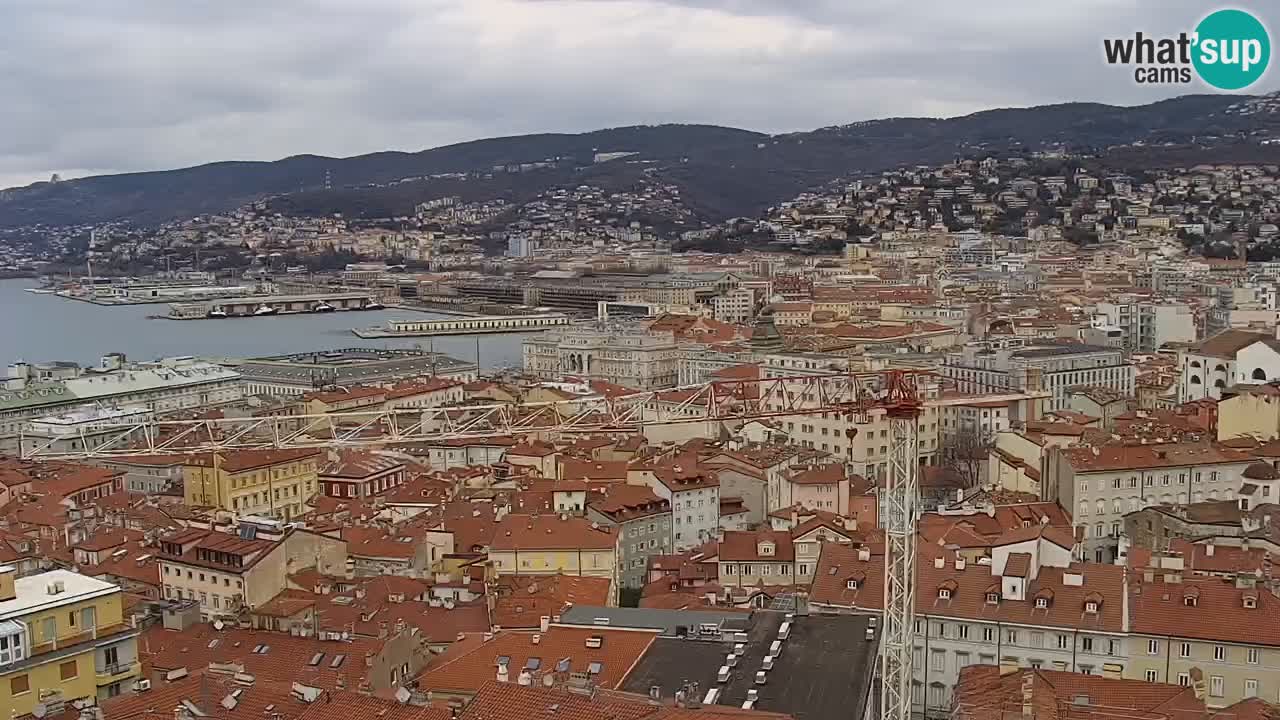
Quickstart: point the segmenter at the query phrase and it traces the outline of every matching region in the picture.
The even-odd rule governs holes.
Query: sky
[[[411,151],[483,137],[672,122],[712,123],[768,132],[803,130],[889,116],[955,116],[991,108],[1083,100],[1132,105],[1205,90],[1204,85],[1140,86],[1129,71],[1102,61],[1102,38],[1185,31],[1219,5],[1187,0],[950,0],[237,0],[0,0],[0,189],[46,179],[180,167],[221,160],[269,160],[304,153],[345,156],[390,149]],[[1280,7],[1242,1],[1239,6],[1280,27]],[[1272,69],[1250,92],[1280,89],[1280,70]]]

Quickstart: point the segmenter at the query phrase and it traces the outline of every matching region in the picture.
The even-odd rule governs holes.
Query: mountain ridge
[[[40,183],[0,191],[0,227],[80,224],[119,221],[145,226],[202,214],[223,212],[263,197],[326,191],[326,179],[343,191],[450,173],[489,173],[495,168],[555,160],[556,173],[529,176],[529,184],[503,177],[502,192],[526,192],[539,182],[568,183],[587,168],[596,177],[612,173],[625,181],[629,163],[593,164],[596,152],[628,152],[661,177],[679,185],[693,206],[702,206],[708,220],[751,213],[805,189],[844,176],[901,166],[938,163],[958,156],[1026,149],[1104,152],[1114,146],[1248,144],[1280,135],[1280,113],[1267,96],[1215,95],[1200,94],[1131,106],[1076,102],[1020,108],[993,108],[951,118],[894,117],[773,135],[737,128],[703,124],[632,125],[577,133],[540,133],[479,139],[416,151],[386,150],[347,157],[301,154],[272,161],[230,160],[168,170],[144,171]],[[404,209],[418,189],[423,200],[432,198],[433,181],[419,180],[420,186],[395,192],[395,208]]]

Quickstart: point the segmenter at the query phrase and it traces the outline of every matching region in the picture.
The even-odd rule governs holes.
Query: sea
[[[37,285],[35,280],[0,280],[0,367],[20,360],[28,362],[71,361],[86,365],[97,364],[104,354],[119,352],[131,360],[145,361],[166,357],[189,355],[220,359],[240,359],[300,352],[352,348],[412,348],[431,349],[461,360],[477,361],[483,370],[520,366],[523,334],[493,334],[366,340],[356,337],[350,330],[384,324],[389,319],[429,319],[449,316],[400,309],[242,318],[187,320],[154,319],[149,316],[166,314],[166,304],[106,306],[24,291]]]

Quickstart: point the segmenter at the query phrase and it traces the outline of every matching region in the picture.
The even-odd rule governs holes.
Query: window
[[[938,598],[941,600],[951,600],[951,591],[946,588],[940,588],[938,591]]]
[[[29,676],[25,674],[11,678],[11,695],[17,695],[30,692]]]
[[[1244,696],[1247,698],[1252,698],[1257,697],[1258,683],[1257,679],[1246,679],[1244,686]]]
[[[1159,654],[1159,641],[1155,640],[1149,640],[1148,643],[1147,653],[1150,655],[1155,655]]]
[[[1066,649],[1068,646],[1069,637],[1064,634],[1059,634],[1057,637],[1057,645],[1058,649]]]
[[[1043,597],[1035,598],[1035,607],[1038,609],[1048,609],[1048,599]]]
[[[956,657],[956,661],[958,669],[962,669],[970,665],[971,662],[969,653],[965,652],[957,652]]]
[[[1225,647],[1221,645],[1215,645],[1213,656],[1215,661],[1225,661]]]
[[[994,642],[994,629],[989,627],[983,627],[983,642],[988,643]]]
[[[962,624],[958,626],[958,637],[963,640],[967,640],[969,636],[969,625]]]
[[[1190,677],[1189,673],[1185,672],[1179,672],[1177,679],[1177,685],[1184,687],[1190,687]]]
[[[1257,648],[1247,648],[1247,662],[1250,664],[1257,664],[1259,661],[1259,654]]]
[[[1011,629],[1007,631],[1006,639],[1008,643],[1012,645],[1016,645],[1018,641],[1018,635],[1016,630]]]
[[[1224,677],[1215,675],[1210,677],[1210,687],[1209,694],[1213,697],[1224,697]]]
[[[1191,644],[1186,642],[1182,642],[1180,646],[1180,650],[1179,655],[1182,658],[1189,658],[1191,655]]]
[[[1158,680],[1158,675],[1157,671],[1152,669],[1145,670],[1145,678],[1147,682],[1152,683],[1156,683]]]
[[[1081,638],[1081,645],[1082,651],[1087,652],[1093,652],[1093,637],[1085,636]]]
[[[65,681],[78,677],[78,671],[77,664],[75,660],[64,662],[59,665],[60,678]]]
[[[931,669],[935,671],[942,671],[945,667],[945,651],[941,650],[934,650],[931,654]]]

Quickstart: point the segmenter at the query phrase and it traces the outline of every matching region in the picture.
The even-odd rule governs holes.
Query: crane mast
[[[880,704],[882,720],[911,720],[913,680],[916,522],[919,484],[918,422],[922,407],[912,376],[896,371],[889,371],[884,406],[889,418],[892,443],[888,476],[886,480],[883,525],[885,535],[883,627],[880,646]]]

